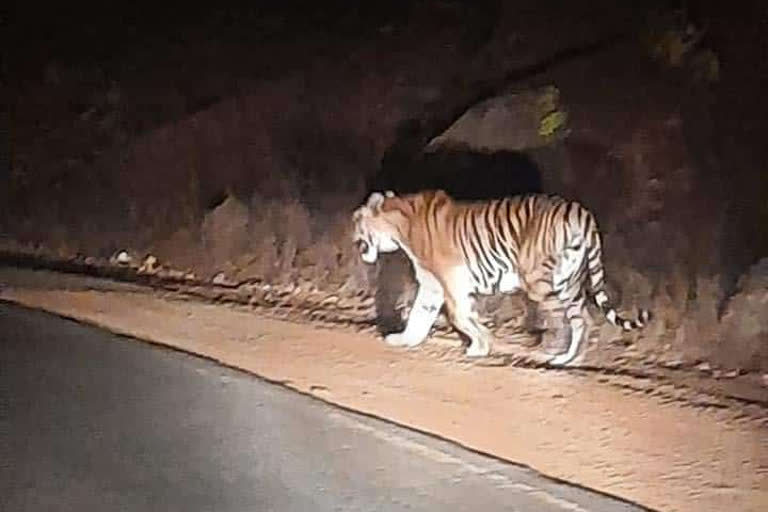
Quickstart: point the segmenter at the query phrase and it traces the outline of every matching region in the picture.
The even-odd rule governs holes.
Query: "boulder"
[[[425,149],[428,154],[439,149],[461,149],[489,153],[501,151],[521,151],[546,146],[567,136],[567,113],[560,105],[559,90],[553,86],[547,86],[538,89],[510,92],[487,99],[471,107],[452,124],[446,131],[430,140]]]

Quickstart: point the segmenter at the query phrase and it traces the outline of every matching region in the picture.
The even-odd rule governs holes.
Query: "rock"
[[[552,85],[535,90],[513,92],[494,97],[472,106],[444,132],[431,140],[425,148],[425,152],[432,152],[438,149],[468,149],[482,152],[517,151],[545,146],[568,135],[567,113],[559,107],[559,90]]]
[[[153,274],[158,271],[158,260],[154,255],[148,254],[144,259],[138,270],[138,273]]]
[[[228,278],[224,272],[218,272],[213,276],[212,280],[212,284],[219,286],[235,286],[236,284]]]
[[[755,366],[749,366],[751,362],[767,361],[768,355],[768,258],[764,258],[753,266],[739,279],[736,292],[729,299],[722,318],[723,333],[726,337],[733,360],[728,362],[730,367],[738,366],[747,370],[764,369],[758,362]]]
[[[249,211],[247,206],[233,196],[228,195],[223,202],[207,213],[202,221],[201,232],[202,242],[214,265],[221,267],[238,256],[246,249],[248,242]]]
[[[665,361],[661,363],[661,367],[662,366],[669,369],[678,369],[682,367],[683,365],[683,361],[681,360],[671,360],[669,361]]]
[[[174,279],[179,280],[183,279],[184,275],[184,272],[176,269],[168,269],[167,272],[167,277]]]
[[[133,261],[133,257],[129,253],[127,250],[121,250],[112,255],[109,261],[112,265],[126,266],[130,265]]]

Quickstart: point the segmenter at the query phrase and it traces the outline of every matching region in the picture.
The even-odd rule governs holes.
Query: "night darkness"
[[[277,232],[268,236],[306,251],[332,239],[340,219],[373,189],[391,188],[404,192],[440,187],[461,198],[479,198],[542,190],[575,196],[594,208],[614,240],[613,259],[645,273],[655,294],[667,276],[681,274],[687,300],[695,298],[699,279],[717,279],[721,305],[736,289],[739,277],[768,250],[765,168],[766,68],[765,8],[758,3],[686,2],[682,12],[673,1],[637,9],[608,2],[579,7],[563,2],[424,2],[359,5],[347,2],[269,2],[233,8],[128,7],[16,9],[4,20],[9,41],[3,56],[3,86],[6,98],[2,222],[5,238],[54,252],[106,256],[121,248],[152,252],[204,275],[216,271],[235,254],[257,251],[248,240],[229,241],[221,254],[206,256],[201,244],[206,216],[228,196],[254,215],[287,201],[303,205],[303,218],[293,220],[301,234]],[[554,84],[570,120],[565,141],[489,152],[465,146],[424,154],[421,150],[471,106],[510,90],[531,90]],[[684,34],[688,22],[704,35],[676,66],[652,57],[663,32],[671,27]],[[278,279],[265,274],[262,270],[236,268],[240,278]],[[298,260],[281,264],[282,280],[301,270]],[[662,251],[645,243],[648,237],[667,240]],[[277,230],[262,218],[259,229]]]
[[[58,270],[148,284],[208,301],[230,301],[276,315],[383,334],[401,330],[418,289],[410,260],[401,252],[382,256],[374,265],[364,265],[350,237],[352,214],[374,191],[393,190],[400,195],[441,188],[456,199],[480,201],[533,192],[552,193],[577,200],[593,212],[600,227],[607,290],[620,309],[649,308],[654,319],[641,334],[626,333],[600,319],[592,326],[585,366],[567,377],[601,374],[658,382],[704,387],[765,412],[768,371],[768,3],[759,1],[689,1],[439,0],[368,2],[286,0],[242,3],[229,7],[125,3],[94,7],[21,3],[0,11],[4,43],[0,49],[0,300],[18,266]],[[500,340],[526,338],[497,346],[545,347],[563,329],[549,305],[513,295],[484,297],[478,301],[480,316]],[[436,329],[443,334],[454,332],[442,315]]]

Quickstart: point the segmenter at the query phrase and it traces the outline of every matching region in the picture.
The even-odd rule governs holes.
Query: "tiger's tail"
[[[605,290],[604,271],[602,260],[602,255],[601,242],[599,233],[595,230],[589,238],[591,243],[589,245],[587,254],[588,260],[588,271],[591,289],[594,301],[605,317],[610,323],[621,328],[626,331],[629,331],[644,327],[650,322],[652,315],[650,311],[645,309],[639,309],[636,319],[627,319],[619,316],[615,308],[611,303],[609,298]]]

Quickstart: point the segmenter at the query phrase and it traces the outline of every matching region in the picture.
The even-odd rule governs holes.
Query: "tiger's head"
[[[372,264],[376,262],[379,252],[387,253],[398,251],[401,247],[403,212],[396,205],[403,201],[390,191],[383,192],[374,192],[370,195],[366,203],[355,210],[353,214],[353,241],[358,247],[361,258],[364,262]]]

